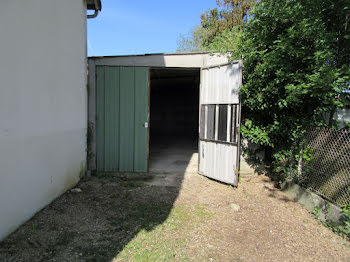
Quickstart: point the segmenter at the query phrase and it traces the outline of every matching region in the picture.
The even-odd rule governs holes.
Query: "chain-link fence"
[[[318,128],[313,128],[306,134],[306,145],[304,153],[304,157],[306,158],[302,164],[302,171],[297,175],[300,183],[314,191],[325,198],[340,206],[346,204],[350,204],[350,130],[338,130],[316,127]]]

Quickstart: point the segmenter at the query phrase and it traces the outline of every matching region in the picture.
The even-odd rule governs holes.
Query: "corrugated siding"
[[[149,68],[137,68],[135,71],[135,105],[137,105],[135,108],[135,126],[138,128],[135,128],[135,137],[134,160],[134,172],[144,172],[147,170],[148,158],[148,134],[147,130],[148,126],[145,129],[145,125],[149,120],[148,112],[149,92],[148,90],[149,86]],[[147,78],[147,81],[144,79]]]
[[[201,129],[205,136],[200,136],[199,151],[199,173],[214,179],[230,184],[237,184],[238,177],[234,170],[239,169],[239,164],[237,155],[239,151],[238,148],[239,144],[235,143],[230,143],[236,140],[231,141],[230,137],[232,126],[226,123],[231,123],[232,109],[238,108],[234,104],[239,104],[239,91],[242,81],[241,63],[233,63],[235,64],[224,65],[219,67],[205,68],[201,70],[200,104],[205,106],[200,106],[206,108],[200,115],[201,119],[200,123]],[[206,140],[227,140],[225,141],[208,141]],[[221,124],[221,133],[218,133],[219,127]],[[219,104],[229,104],[224,106]],[[205,123],[205,126],[201,126]]]
[[[206,69],[202,69],[201,74],[201,87],[200,100],[202,104],[225,104],[239,103],[239,99],[238,92],[242,82],[241,66],[240,63],[235,63],[219,67],[215,67]]]
[[[144,123],[148,121],[148,67],[120,67],[98,66],[97,69],[97,156],[97,171],[104,171],[147,172],[148,143],[148,129],[144,127]]]
[[[235,184],[237,178],[234,172],[237,167],[237,146],[212,142],[204,141],[199,141],[199,151],[200,157],[199,168],[199,172],[204,175],[226,183],[231,184]]]

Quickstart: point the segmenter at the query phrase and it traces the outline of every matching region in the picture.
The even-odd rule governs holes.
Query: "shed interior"
[[[150,71],[150,171],[156,172],[171,171],[185,171],[193,154],[197,152],[198,144],[199,101],[200,68],[152,68]]]

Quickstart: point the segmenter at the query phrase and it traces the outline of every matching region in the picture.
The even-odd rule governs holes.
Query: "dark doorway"
[[[165,172],[184,171],[193,153],[197,152],[198,142],[199,97],[200,69],[186,68],[151,68],[150,96],[150,171],[159,172]]]

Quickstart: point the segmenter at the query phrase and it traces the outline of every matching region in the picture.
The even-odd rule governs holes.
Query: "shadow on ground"
[[[180,160],[175,160],[182,164],[183,168],[177,168],[179,172],[170,174],[152,173],[141,175],[100,174],[82,181],[77,186],[82,192],[67,192],[37,214],[0,244],[0,261],[111,261],[122,251],[131,240],[141,232],[153,230],[167,219],[173,208],[174,202],[178,196],[184,175],[192,154],[188,154],[186,162],[183,155]]]

